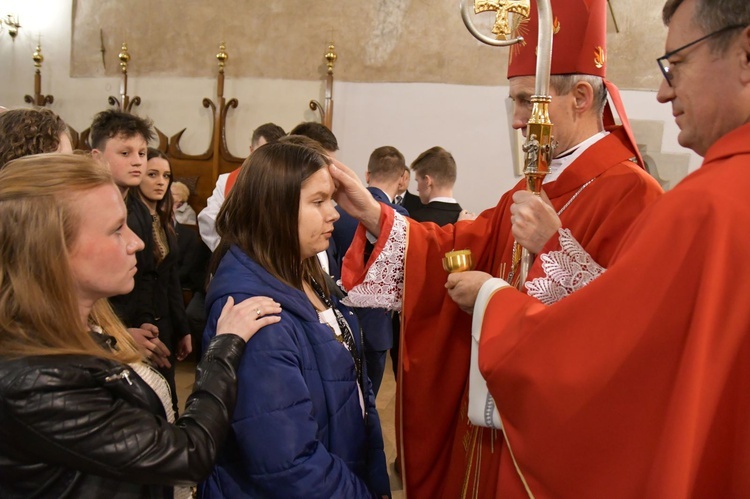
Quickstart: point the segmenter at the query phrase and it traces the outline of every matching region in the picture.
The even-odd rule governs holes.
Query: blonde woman
[[[173,202],[173,211],[175,220],[179,223],[185,225],[196,225],[197,221],[196,214],[192,207],[187,202],[189,198],[190,194],[189,188],[183,183],[175,180],[171,185],[171,191]]]
[[[198,367],[196,383],[183,416],[170,425],[166,417],[170,406],[164,379],[146,365],[131,338],[110,308],[106,297],[129,292],[133,285],[135,255],[144,245],[127,226],[125,205],[109,171],[88,157],[49,153],[13,160],[0,173],[0,463],[0,497],[161,497],[172,495],[167,486],[199,481],[207,475],[226,433],[236,397],[236,370],[248,339],[265,326],[279,321],[280,305],[265,297],[256,297],[235,305],[230,299],[218,322],[217,335]]]

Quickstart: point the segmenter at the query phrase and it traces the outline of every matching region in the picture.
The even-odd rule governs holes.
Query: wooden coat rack
[[[227,101],[224,96],[225,66],[229,57],[223,41],[216,56],[218,63],[216,103],[207,97],[203,99],[202,104],[204,108],[212,108],[212,139],[208,148],[204,153],[196,155],[185,154],[180,147],[180,140],[186,129],[183,129],[168,139],[158,128],[156,130],[159,142],[158,148],[170,156],[173,172],[176,179],[185,183],[191,190],[190,203],[197,213],[206,206],[206,201],[212,192],[219,174],[229,173],[243,164],[244,158],[234,156],[228,150],[226,136],[226,122],[228,111],[237,108],[239,102],[235,97]]]
[[[34,77],[34,95],[24,95],[24,101],[29,104],[39,107],[43,107],[54,102],[54,97],[51,95],[45,95],[41,94],[41,67],[44,60],[41,49],[41,45],[39,42],[32,57],[36,69]]]
[[[217,178],[221,174],[230,172],[241,166],[245,158],[232,155],[227,146],[226,120],[229,110],[238,108],[239,101],[235,98],[227,100],[224,96],[225,68],[229,56],[223,41],[216,56],[218,64],[216,101],[206,97],[202,101],[203,107],[212,110],[212,122],[211,143],[203,154],[191,155],[184,153],[179,143],[186,129],[181,130],[171,137],[167,137],[159,128],[155,127],[158,143],[156,147],[169,155],[175,179],[183,182],[190,188],[191,194],[189,202],[197,213],[206,206],[206,201],[213,191]],[[333,42],[331,42],[324,56],[327,68],[325,98],[323,106],[316,99],[309,102],[310,109],[319,113],[321,121],[327,128],[332,129],[333,105],[333,70],[337,57]],[[118,57],[121,69],[121,77],[119,98],[114,96],[108,97],[108,104],[131,114],[134,107],[141,105],[141,98],[137,96],[131,98],[128,94],[128,64],[132,60],[127,48],[127,43],[123,43]],[[27,103],[41,107],[54,102],[54,96],[41,94],[41,66],[44,59],[39,44],[33,56],[36,69],[34,84],[34,96],[26,95],[24,99]],[[90,128],[85,129],[79,134],[76,130],[69,126],[73,149],[92,150],[89,141]]]
[[[310,109],[319,112],[321,123],[332,131],[333,106],[333,68],[337,58],[333,41],[331,41],[324,56],[327,67],[326,84],[324,105],[322,105],[316,100],[310,100],[309,105]]]

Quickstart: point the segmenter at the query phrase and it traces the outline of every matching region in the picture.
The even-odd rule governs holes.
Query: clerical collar
[[[547,184],[555,181],[565,169],[586,151],[591,146],[609,134],[607,131],[601,131],[573,147],[563,152],[553,159],[550,164],[550,173],[544,177],[543,184]]]

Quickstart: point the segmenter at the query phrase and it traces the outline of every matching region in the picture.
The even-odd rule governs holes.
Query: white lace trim
[[[599,265],[573,237],[569,229],[559,229],[559,238],[561,249],[540,255],[542,269],[545,275],[524,284],[529,295],[536,298],[546,305],[551,305],[579,289],[583,288],[607,270]]]
[[[405,217],[394,212],[394,221],[385,246],[374,262],[370,266],[362,283],[352,288],[343,302],[346,306],[359,307],[380,308],[390,310],[401,311],[403,296],[405,260],[407,233],[407,223]],[[385,237],[381,233],[380,238]]]

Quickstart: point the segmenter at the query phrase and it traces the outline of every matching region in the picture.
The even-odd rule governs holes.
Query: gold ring
[[[261,309],[259,308],[257,308],[256,311],[257,316],[260,317],[261,315]]]

